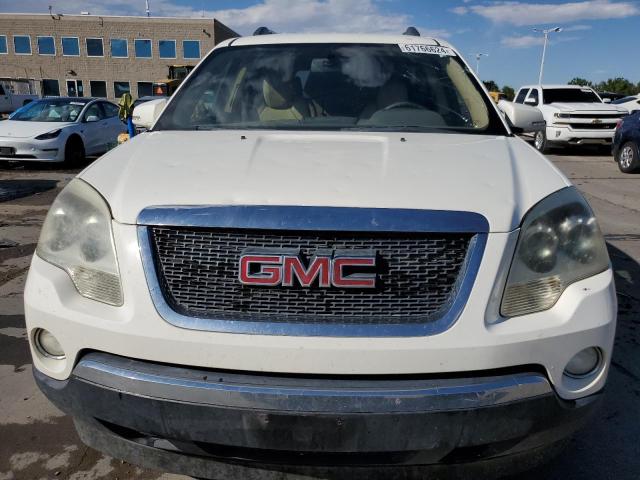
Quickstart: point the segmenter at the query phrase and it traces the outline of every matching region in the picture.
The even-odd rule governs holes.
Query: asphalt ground
[[[37,479],[152,479],[177,480],[185,477],[146,470],[106,456],[81,444],[75,432],[71,419],[60,412],[47,401],[34,384],[24,322],[22,295],[31,256],[35,248],[41,225],[48,208],[58,192],[78,172],[39,165],[0,164],[0,480]],[[618,327],[613,363],[602,407],[589,425],[571,440],[568,447],[554,460],[540,468],[517,476],[518,480],[574,479],[593,480],[597,479],[638,480],[640,474],[640,313],[640,175],[623,175],[609,156],[599,156],[595,150],[569,150],[549,157],[584,193],[595,210],[607,240],[617,282],[619,307]]]

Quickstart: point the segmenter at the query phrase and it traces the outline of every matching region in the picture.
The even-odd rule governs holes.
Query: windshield
[[[566,103],[602,103],[600,99],[593,90],[587,88],[581,89],[573,88],[545,88],[543,91],[544,104],[559,103],[559,102]]]
[[[627,96],[617,100],[612,101],[611,103],[614,104],[622,104],[634,101],[640,99],[640,97],[631,96]]]
[[[490,101],[460,59],[449,49],[439,46],[439,53],[420,53],[404,51],[398,45],[356,44],[280,44],[221,48],[207,58],[167,107],[156,125],[155,130],[194,130],[214,128],[336,130],[349,129],[407,131],[456,131],[474,133],[506,134],[505,129]]]
[[[23,107],[12,116],[10,120],[23,121],[46,122],[72,122],[76,121],[87,102],[56,99],[43,99],[45,100],[34,101]]]

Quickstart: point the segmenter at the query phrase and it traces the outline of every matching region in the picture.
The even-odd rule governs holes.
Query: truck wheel
[[[81,139],[77,136],[73,136],[68,139],[65,148],[65,158],[64,162],[66,166],[74,168],[80,166],[84,162],[85,158],[85,151],[83,143]]]
[[[549,151],[549,147],[548,142],[545,131],[539,131],[535,133],[534,140],[534,145],[536,149],[542,153],[546,153]]]
[[[640,171],[640,157],[638,145],[634,141],[629,141],[620,148],[617,155],[617,162],[620,170],[624,173],[631,173]]]

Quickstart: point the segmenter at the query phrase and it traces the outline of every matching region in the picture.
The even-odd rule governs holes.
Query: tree
[[[514,90],[511,86],[505,85],[502,88],[502,92],[504,93],[508,101],[513,101],[513,100],[515,96],[515,92]]]
[[[622,77],[617,77],[598,83],[596,89],[601,92],[611,92],[620,94],[625,95],[633,95],[637,93],[637,86],[631,82],[627,79]]]
[[[488,91],[500,91],[500,89],[498,85],[495,81],[491,80],[487,81],[483,81],[484,84]]]
[[[574,78],[567,83],[570,85],[575,85],[592,87],[593,83],[590,81],[580,77],[576,77]]]

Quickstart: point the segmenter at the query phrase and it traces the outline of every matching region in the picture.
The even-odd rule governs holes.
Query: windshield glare
[[[282,129],[361,129],[406,131],[421,130],[459,131],[477,133],[506,134],[504,127],[482,90],[457,56],[403,52],[398,45],[354,44],[282,44],[223,48],[214,52],[195,72],[167,107],[156,125],[155,130],[192,130],[217,128]]]
[[[600,99],[593,90],[587,88],[583,89],[559,88],[550,89],[546,88],[543,90],[544,104],[559,103],[559,102],[566,103],[602,103]]]
[[[46,122],[73,122],[77,120],[86,103],[75,101],[51,99],[52,100],[41,100],[32,102],[23,107],[12,116],[10,120],[23,121]]]

